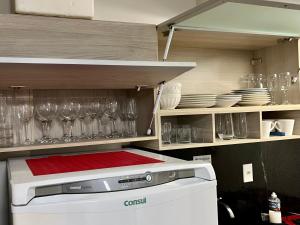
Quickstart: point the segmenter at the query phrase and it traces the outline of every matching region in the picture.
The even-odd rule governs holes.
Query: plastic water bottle
[[[282,223],[281,212],[281,205],[280,200],[275,192],[273,192],[268,200],[269,204],[269,219],[270,223],[275,224],[280,224]]]

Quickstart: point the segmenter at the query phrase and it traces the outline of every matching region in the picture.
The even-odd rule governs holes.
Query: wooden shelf
[[[7,88],[13,86],[27,86],[33,89],[59,89],[60,87],[64,89],[130,89],[134,88],[138,85],[145,85],[148,87],[156,87],[161,81],[168,81],[195,67],[197,63],[189,62],[170,62],[148,61],[132,61],[110,60],[65,59],[35,58],[0,57],[0,88]]]
[[[237,107],[217,108],[203,108],[185,109],[165,110],[160,110],[159,113],[160,116],[169,116],[190,115],[209,114],[228,113],[232,113],[253,112],[259,112],[280,111],[285,111],[300,110],[300,104],[292,105],[284,105],[264,106],[259,106]]]
[[[158,136],[161,137],[161,124],[164,122],[169,122],[180,125],[189,124],[192,126],[200,127],[206,131],[203,135],[204,139],[209,143],[172,144],[168,145],[163,145],[161,139],[146,142],[138,143],[139,146],[162,151],[165,150],[186,149],[195,148],[219,146],[243,144],[277,141],[300,139],[300,104],[295,105],[285,105],[263,106],[240,107],[218,108],[204,108],[186,109],[164,110],[160,110],[158,114],[159,117],[158,122]],[[215,138],[215,115],[223,113],[247,113],[248,135],[248,139],[242,139],[222,140]],[[296,135],[288,136],[275,136],[267,138],[263,138],[261,135],[262,129],[262,119],[275,119],[277,118],[288,119],[295,119],[294,134]]]
[[[243,144],[256,143],[269,142],[274,141],[278,141],[291,140],[300,139],[300,135],[293,135],[291,136],[271,137],[270,138],[258,139],[240,139],[224,140],[216,139],[214,143],[200,143],[180,144],[176,144],[164,145],[159,149],[155,149],[158,150],[167,150],[186,149],[196,148],[207,147],[213,147],[231,145]]]
[[[144,141],[156,140],[158,138],[154,136],[145,136],[143,137],[127,138],[111,139],[107,139],[91,141],[78,142],[68,143],[63,143],[44,145],[40,145],[20,146],[4,148],[0,148],[0,153],[9,153],[13,152],[30,151],[39,150],[50,149],[63,148],[76,147],[85,146],[102,145],[109,144],[126,143]]]

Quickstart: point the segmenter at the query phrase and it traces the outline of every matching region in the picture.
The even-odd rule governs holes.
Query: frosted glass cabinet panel
[[[291,4],[292,1],[284,1],[252,0],[254,1],[240,0],[224,1],[208,0],[208,1],[160,25],[158,28],[165,29],[171,24],[179,28],[182,27],[188,29],[195,29],[211,31],[216,31],[237,33],[260,34],[293,37],[300,37],[300,1]]]

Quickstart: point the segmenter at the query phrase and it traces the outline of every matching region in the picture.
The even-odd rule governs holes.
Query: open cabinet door
[[[209,0],[194,8],[163,23],[158,26],[159,30],[165,31],[169,29],[170,25],[180,28],[186,28],[213,31],[228,32],[254,34],[270,35],[294,37],[300,36],[300,29],[299,25],[300,19],[300,2],[282,0],[278,1],[264,0],[213,0]]]
[[[191,41],[194,45],[199,43],[198,39],[208,39],[204,41],[208,47],[213,47],[213,43],[217,43],[219,39],[229,42],[241,42],[245,44],[241,46],[241,49],[252,49],[271,46],[279,39],[292,37],[296,38],[300,37],[300,1],[294,0],[208,0],[206,1],[200,1],[199,5],[159,25],[157,30],[165,35],[169,33],[169,38],[167,42],[166,50],[164,59],[167,58],[169,48],[175,31],[181,31],[179,36],[194,36]],[[248,44],[253,42],[258,43],[255,45]]]

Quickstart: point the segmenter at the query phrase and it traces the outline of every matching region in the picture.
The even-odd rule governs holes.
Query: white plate
[[[181,99],[181,102],[214,102],[218,100],[216,99],[201,99],[203,100],[193,99],[188,100],[186,99]]]
[[[196,97],[201,96],[199,97],[204,96],[218,96],[215,94],[186,94],[181,96],[186,97],[191,97],[198,96]]]
[[[200,103],[181,103],[178,105],[184,105],[182,106],[189,105],[213,105],[217,103],[215,102],[202,102]]]
[[[271,96],[267,93],[258,93],[246,94],[246,93],[241,96]]]
[[[271,99],[243,99],[240,101],[247,101],[245,102],[252,101],[271,101]]]
[[[235,94],[252,93],[268,93],[268,90],[262,90],[258,91],[254,90],[236,90],[234,91],[231,92]]]
[[[235,105],[240,101],[217,101],[216,105],[214,106],[217,107],[230,107]]]
[[[213,104],[197,104],[183,105],[178,105],[177,109],[178,108],[207,108],[211,107],[215,105],[215,103],[211,103]]]
[[[269,90],[266,88],[248,88],[246,89],[237,89],[232,91],[237,92],[243,91],[241,92],[245,91],[258,92],[265,92]]]
[[[202,100],[213,99],[217,99],[215,97],[211,97],[201,98],[187,98],[181,97],[181,99],[190,100]]]
[[[243,96],[241,95],[227,95],[223,96],[217,96],[217,98],[239,98]]]
[[[217,100],[241,100],[242,98],[243,97],[239,97],[235,98],[217,98]]]
[[[217,101],[217,99],[181,99],[182,102],[213,102]]]
[[[252,101],[246,102],[243,101],[239,102],[239,105],[242,105],[240,104],[245,105],[257,105],[255,104],[259,105],[262,105],[270,103],[270,101]]]
[[[269,100],[272,98],[266,97],[262,98],[252,97],[254,98],[249,97],[247,98],[242,98],[242,100]]]
[[[242,106],[260,106],[268,104],[270,102],[263,103],[259,102],[245,103],[239,102],[238,104]]]

